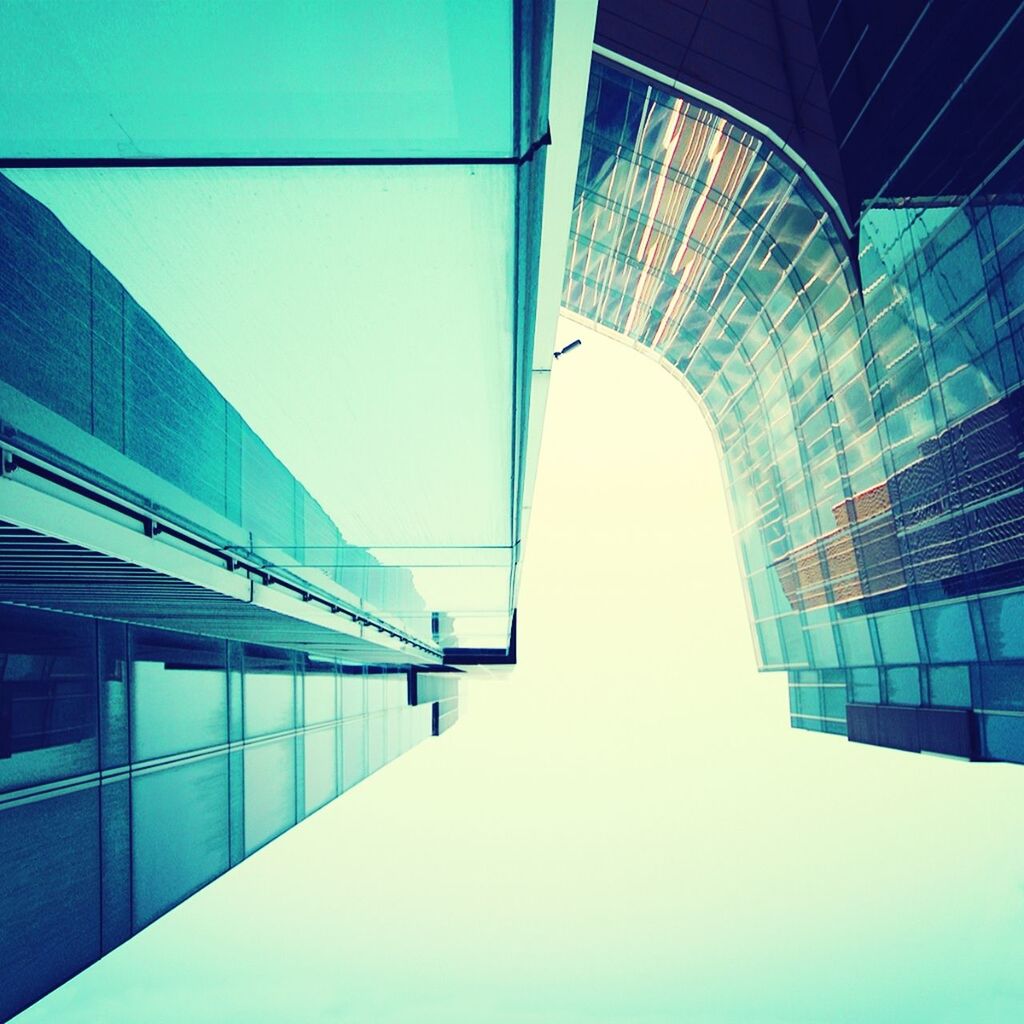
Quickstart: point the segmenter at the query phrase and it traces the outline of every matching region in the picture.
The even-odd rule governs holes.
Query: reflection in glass
[[[245,851],[247,855],[294,824],[296,820],[295,740],[290,737],[246,747],[244,755]]]
[[[133,631],[131,696],[133,759],[143,760],[224,743],[227,739],[227,702],[226,647],[223,641],[169,634],[165,631],[139,629]]]
[[[295,682],[292,656],[247,644],[244,650],[243,689],[244,731],[247,738],[290,729],[295,726]]]
[[[337,735],[336,726],[309,733],[305,736],[304,763],[305,814],[311,813],[331,800],[337,795]]]
[[[328,672],[322,667],[309,665],[303,675],[304,713],[304,722],[306,726],[333,720],[338,717],[336,705],[336,675],[331,665]]]
[[[142,773],[134,778],[132,784],[133,894],[134,928],[143,927],[228,868],[228,784],[226,755],[218,755],[154,772]]]
[[[91,620],[26,610],[0,604],[0,791],[95,771],[98,765],[96,703],[96,628]]]

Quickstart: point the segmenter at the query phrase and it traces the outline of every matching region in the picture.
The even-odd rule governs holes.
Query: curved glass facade
[[[1024,209],[1002,198],[980,195],[880,201],[861,212],[855,240],[847,235],[828,201],[777,146],[707,107],[599,61],[592,74],[564,293],[565,310],[652,355],[698,397],[720,448],[760,667],[790,672],[792,725],[909,749],[1024,762],[1024,700],[1019,687],[1024,644],[1024,400],[1020,390],[1024,353],[1020,315],[1024,308]]]

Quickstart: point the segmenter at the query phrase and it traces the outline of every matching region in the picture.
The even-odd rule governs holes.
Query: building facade
[[[373,553],[345,542],[336,525],[139,304],[42,205],[0,177],[2,370],[3,464],[0,486],[0,855],[4,949],[0,1009],[5,1019],[103,955],[265,844],[427,737],[443,734],[459,717],[456,675],[445,670],[435,616],[426,611],[408,570],[377,571]],[[380,612],[398,604],[404,616]]]
[[[656,359],[696,396],[718,441],[760,666],[789,672],[792,725],[885,746],[979,759],[1024,761],[1024,396],[1021,389],[1024,366],[1024,229],[1020,201],[1024,159],[1024,94],[1012,71],[1024,34],[1019,5],[991,3],[980,16],[966,4],[772,3],[721,0],[708,4],[601,4],[565,286],[566,310]]]
[[[228,25],[213,4],[152,5],[144,19],[128,0],[0,5],[0,314],[0,946],[0,1014],[12,1015],[384,764],[458,719],[457,666],[514,661],[516,595],[559,293],[565,312],[655,358],[699,400],[721,453],[760,667],[788,672],[793,726],[900,749],[1024,763],[1024,220],[1024,99],[1015,64],[1024,47],[1024,9],[1012,2],[889,4],[867,0],[601,0],[593,50],[575,192],[557,169],[579,140],[573,120],[547,125],[563,82],[557,27],[568,5],[511,2],[356,8],[324,3],[300,26],[254,4]],[[284,407],[301,442],[281,456],[274,414]]]
[[[287,6],[54,1],[0,6],[0,413],[0,1019],[8,1019],[337,796],[458,719],[458,666],[514,660],[514,605],[533,380],[543,250],[554,256],[543,323],[555,321],[564,240],[543,238],[553,11],[549,3],[310,5],[298,21]],[[558,202],[566,220],[572,197],[567,181]]]

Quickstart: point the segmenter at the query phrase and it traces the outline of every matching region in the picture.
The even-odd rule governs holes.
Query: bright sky
[[[1024,1003],[1024,770],[880,750],[789,729],[784,677],[757,676],[714,449],[696,405],[667,374],[625,347],[588,335],[583,346],[555,364],[520,606],[520,663],[505,675],[466,679],[463,720],[441,740],[428,741],[268,847],[17,1019],[18,1024],[177,1024],[181,1022],[503,1022],[662,1024],[1008,1024]],[[560,345],[579,333],[564,324]]]

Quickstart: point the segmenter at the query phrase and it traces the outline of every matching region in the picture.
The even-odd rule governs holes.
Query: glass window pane
[[[143,927],[228,868],[228,790],[227,755],[220,755],[142,774],[132,780],[133,889],[134,924],[137,929]]]
[[[342,727],[342,747],[343,767],[342,784],[344,789],[348,789],[366,776],[366,718],[357,718],[345,722]]]
[[[333,670],[328,672],[307,670],[304,674],[304,721],[306,726],[332,720],[336,717],[335,698],[336,677]]]
[[[386,756],[385,744],[386,740],[385,731],[386,725],[384,713],[378,713],[367,716],[367,773],[371,774],[381,768],[385,762]]]
[[[346,673],[341,676],[341,692],[342,716],[346,718],[363,715],[366,710],[365,676],[361,673]]]
[[[942,706],[971,707],[970,673],[968,665],[946,665],[944,666],[932,666],[929,670],[930,704]]]
[[[294,738],[289,738],[247,747],[244,752],[245,788],[244,802],[245,810],[245,847],[247,855],[294,824],[296,820],[295,796],[296,784]]]
[[[900,610],[879,616],[875,619],[881,651],[881,661],[886,664],[901,663],[914,663],[919,661],[919,657],[911,612],[907,610]]]
[[[123,623],[99,622],[98,627],[99,653],[99,696],[101,759],[103,768],[125,765],[130,759],[128,662],[127,647],[127,628]]]
[[[247,645],[245,651],[243,682],[244,727],[246,738],[294,728],[295,723],[295,688],[291,657],[284,654]]]
[[[879,672],[877,668],[857,668],[850,671],[851,682],[854,701],[865,703],[879,703],[881,699]]]
[[[332,799],[337,795],[336,785],[337,779],[336,771],[337,741],[336,730],[332,727],[306,734],[304,756],[305,794],[305,814],[311,813]]]
[[[224,743],[227,738],[227,696],[226,649],[223,641],[153,630],[135,629],[131,633],[132,653],[131,680],[131,719],[133,760],[143,760]]]
[[[966,603],[958,603],[921,608],[920,612],[924,626],[930,660],[934,662],[959,662],[975,660],[977,656],[971,622]]]
[[[1017,763],[1024,763],[1024,718],[1017,716],[993,715],[981,715],[983,751],[986,757]]]
[[[1016,593],[984,600],[981,603],[992,658],[1024,658],[1024,593]]]
[[[0,993],[0,1014],[6,1019],[10,1008],[17,1008],[62,983],[100,956],[101,899],[100,894],[99,788],[93,788],[7,808],[0,812],[0,864],[4,865],[0,894],[0,916],[4,934],[17,938],[4,944],[4,985]]]
[[[0,605],[0,791],[91,772],[98,768],[95,625],[91,620]]]
[[[918,668],[914,667],[888,669],[886,673],[886,685],[888,702],[895,704],[917,705],[921,703],[921,699]]]

